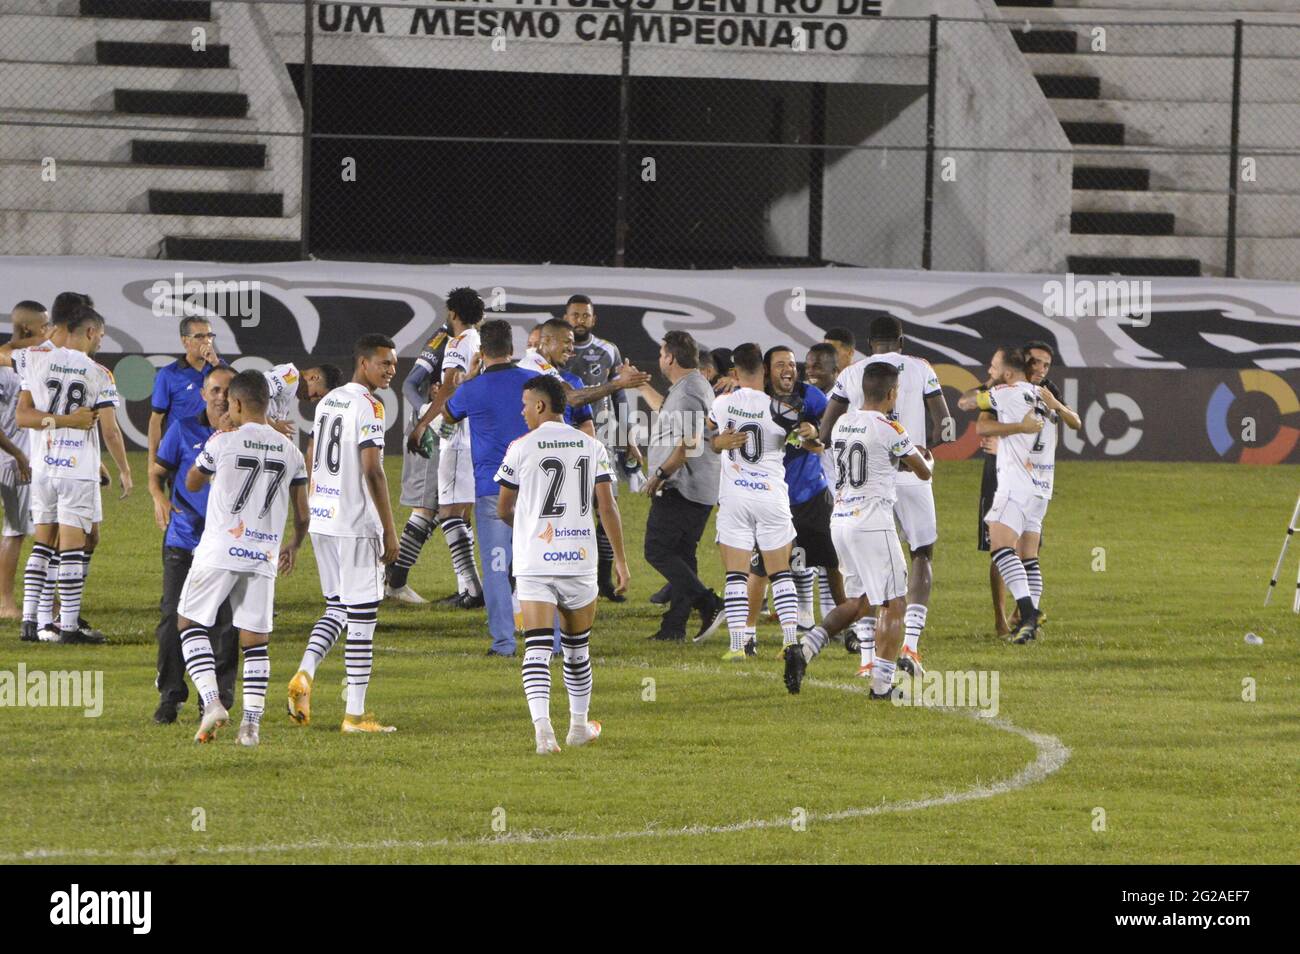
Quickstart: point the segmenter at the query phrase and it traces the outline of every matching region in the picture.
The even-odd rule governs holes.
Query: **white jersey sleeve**
[[[195,467],[213,478],[209,493],[203,534],[193,556],[195,565],[272,577],[276,576],[292,485],[306,483],[307,477],[303,456],[289,439],[265,424],[246,423],[234,431],[213,433],[196,460]]]
[[[517,490],[512,540],[515,576],[594,576],[598,564],[594,525],[596,484],[614,479],[606,449],[601,442],[565,423],[547,422],[511,443],[494,479],[504,486]]]
[[[464,334],[449,340],[444,354],[442,368],[442,379],[445,380],[450,371],[459,371],[462,375],[468,373],[474,357],[480,350],[480,337],[477,328],[468,328]],[[450,437],[443,440],[443,446],[449,449],[468,449],[470,445],[470,425],[468,420],[457,421]]]
[[[295,364],[285,363],[263,372],[270,392],[270,401],[267,414],[270,419],[296,421],[297,394],[300,376]]]
[[[517,366],[526,370],[531,370],[543,374],[547,374],[563,380],[559,370],[548,362],[536,349],[529,348],[519,361]]]
[[[361,384],[349,383],[331,392],[318,404],[313,428],[312,491],[310,497],[311,533],[333,536],[378,538],[382,533],[382,525],[362,469],[361,456],[364,448],[379,447],[381,458],[384,441],[385,417],[383,404]]]

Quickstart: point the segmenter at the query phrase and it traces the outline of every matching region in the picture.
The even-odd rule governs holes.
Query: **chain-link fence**
[[[877,0],[587,0],[339,4],[305,0],[209,3],[198,0],[7,0],[0,3],[0,249],[7,254],[66,254],[228,260],[279,260],[304,257],[422,261],[548,262],[689,268],[818,264],[957,270],[1230,275],[1294,280],[1300,268],[1300,22],[1082,22],[1080,10],[1044,7],[1030,20],[881,16]],[[998,10],[953,0],[953,10]]]

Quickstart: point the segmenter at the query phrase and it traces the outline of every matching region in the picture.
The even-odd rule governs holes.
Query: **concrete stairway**
[[[1258,155],[1259,182],[1238,184],[1236,275],[1243,277],[1293,280],[1300,276],[1300,111],[1300,0],[1239,0],[1229,6],[1215,0],[994,0],[1076,151],[1068,269],[1079,273],[1163,275],[1223,275],[1226,262],[1234,18],[1246,20],[1240,127],[1241,156]],[[1093,51],[1094,25],[1104,28],[1105,52]],[[1293,155],[1271,155],[1269,150],[1289,150]]]
[[[0,0],[0,254],[101,255],[230,261],[286,260],[300,257],[301,226],[300,111],[295,93],[255,5],[169,0]],[[196,27],[206,33],[206,49],[196,52],[191,45]],[[41,174],[55,161],[54,180]]]

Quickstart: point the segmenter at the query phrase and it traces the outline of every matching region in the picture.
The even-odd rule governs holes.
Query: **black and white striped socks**
[[[214,653],[206,627],[194,626],[180,632],[181,650],[185,666],[199,695],[203,709],[218,699],[219,694],[217,685]]]
[[[1007,589],[1012,595],[1020,609],[1022,622],[1026,622],[1034,618],[1035,606],[1032,600],[1025,566],[1011,547],[1002,547],[991,554],[992,561],[997,567]]]
[[[813,608],[817,577],[817,572],[815,568],[792,568],[791,572],[796,586],[798,601],[798,622],[801,627],[811,627],[816,622]]]
[[[258,646],[246,647],[243,650],[242,723],[259,725],[265,706],[265,698],[270,676],[269,648],[266,643]]]
[[[314,678],[318,666],[333,646],[343,631],[347,623],[347,611],[337,596],[326,596],[326,612],[316,623],[313,628],[299,668],[310,677]]]
[[[572,725],[586,726],[593,684],[592,671],[589,653],[590,630],[575,635],[561,631],[565,688],[569,698],[569,705]]]
[[[410,571],[416,562],[422,549],[433,529],[433,521],[419,513],[412,512],[402,531],[399,541],[399,554],[388,573],[388,582],[394,589],[399,589],[406,585]]]
[[[1035,608],[1039,608],[1043,586],[1043,581],[1040,564],[1037,558],[1022,560],[1023,566],[1026,574],[1030,595]]]
[[[524,631],[524,654],[522,664],[522,682],[531,717],[534,723],[545,721],[549,723],[549,707],[551,682],[550,663],[554,638],[553,630],[548,627]],[[569,678],[566,658],[565,679]]]
[[[730,571],[726,574],[724,594],[724,606],[730,638],[730,650],[741,651],[744,647],[745,631],[748,615],[747,572]]]
[[[65,631],[73,631],[78,628],[84,583],[83,572],[83,551],[78,549],[60,551],[59,556],[58,581],[58,594],[60,605],[60,628]]]
[[[55,553],[54,548],[44,544],[34,543],[24,569],[23,614],[23,621],[36,621],[39,606],[45,586],[48,566]]]
[[[448,517],[441,521],[440,526],[450,552],[460,591],[468,593],[472,596],[479,596],[482,592],[481,585],[474,557],[474,538],[472,529],[466,521],[458,517]]]
[[[788,569],[769,574],[774,607],[783,630],[783,647],[798,642],[799,614],[799,603],[797,589],[793,576]]]
[[[373,637],[377,622],[378,603],[351,604],[347,608],[347,630],[345,642],[345,669],[347,677],[347,690],[346,715],[360,716],[365,714],[365,699],[373,663]]]

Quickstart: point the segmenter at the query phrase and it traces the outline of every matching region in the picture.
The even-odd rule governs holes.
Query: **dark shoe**
[[[94,630],[79,629],[72,630],[60,630],[59,642],[66,644],[104,644],[106,640],[102,633]]]
[[[449,595],[434,601],[435,605],[446,608],[458,608],[460,600],[467,594],[458,591]]]
[[[106,638],[102,632],[94,627],[83,617],[79,616],[78,621],[78,629],[83,632],[96,636],[100,642],[106,641]]]
[[[666,631],[661,629],[648,638],[651,640],[666,642],[684,642],[686,637],[685,631]]]
[[[798,694],[807,666],[801,646],[796,642],[785,647],[784,652],[785,665],[784,670],[784,681],[789,694]]]
[[[452,604],[455,608],[466,609],[471,609],[480,608],[485,606],[485,600],[482,593],[475,595],[466,592],[459,595],[459,599],[456,603]]]
[[[649,601],[653,604],[658,605],[667,605],[671,600],[671,583],[666,583],[663,587],[650,597]]]
[[[851,654],[859,653],[861,648],[861,643],[855,631],[854,631],[851,626],[843,631],[843,644],[846,651]]]
[[[21,623],[20,636],[20,641],[31,642],[39,642],[39,637],[37,623],[35,620],[23,620]]]
[[[179,707],[174,703],[164,701],[159,704],[152,717],[155,724],[161,725],[174,724],[177,720]]]
[[[868,695],[871,700],[880,701],[891,700],[898,696],[902,690],[896,686],[891,688],[884,693],[876,693],[874,689],[870,689]]]
[[[710,636],[719,628],[725,617],[724,611],[725,601],[710,590],[700,601],[696,607],[699,611],[702,625],[693,640],[697,643],[701,642]]]
[[[600,596],[611,602],[618,603],[622,603],[626,601],[626,596],[616,592],[613,582],[601,583],[599,589]]]
[[[512,652],[508,653],[498,651],[490,648],[485,655],[491,657],[514,658],[516,653]]]

